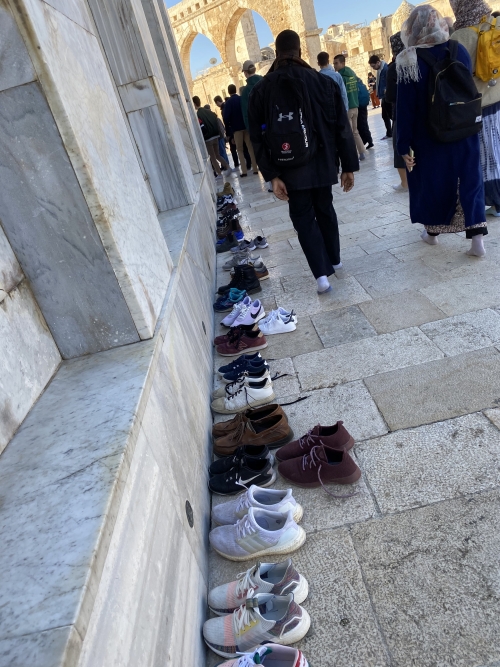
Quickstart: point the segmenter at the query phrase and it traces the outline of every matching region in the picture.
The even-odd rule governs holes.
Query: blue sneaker
[[[260,363],[264,363],[264,360],[259,351],[252,354],[242,355],[228,364],[221,366],[217,372],[220,377],[230,372],[240,366],[244,364],[248,361],[252,361],[256,362],[260,359]]]
[[[213,307],[216,312],[226,312],[231,310],[237,302],[238,303],[244,299],[246,295],[246,290],[239,290],[235,288],[231,288],[228,293],[222,296],[214,303]]]
[[[238,232],[234,232],[234,234],[235,238],[239,241],[242,241],[244,238],[244,233],[241,231],[236,231]]]
[[[250,379],[261,379],[261,374],[265,373],[266,370],[269,370],[269,366],[264,359],[258,359],[254,361],[246,361],[235,369],[223,375],[222,379],[224,383],[228,384],[235,381],[244,373],[246,373]]]

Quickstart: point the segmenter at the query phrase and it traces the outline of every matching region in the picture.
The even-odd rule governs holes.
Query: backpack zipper
[[[476,102],[482,98],[479,97],[477,98],[476,98],[467,102],[461,102],[461,101],[453,103],[450,103],[449,106],[460,105],[465,105],[467,104]]]
[[[434,103],[437,85],[438,79],[438,77],[446,71],[446,70],[457,62],[460,62],[458,61],[452,61],[444,70],[440,71],[436,77],[435,83],[435,87],[432,99],[432,103]]]

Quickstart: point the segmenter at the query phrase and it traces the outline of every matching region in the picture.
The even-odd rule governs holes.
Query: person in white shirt
[[[349,107],[346,89],[342,76],[337,72],[335,70],[331,64],[329,64],[329,54],[326,52],[320,52],[317,56],[317,61],[320,68],[320,73],[330,77],[338,84],[346,110],[349,111]]]

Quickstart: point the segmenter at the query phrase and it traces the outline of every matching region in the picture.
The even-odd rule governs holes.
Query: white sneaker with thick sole
[[[284,320],[278,311],[273,311],[270,317],[261,321],[259,327],[264,335],[270,335],[296,331],[296,324],[291,318],[287,321]]]
[[[289,511],[292,511],[294,520],[298,523],[302,519],[303,513],[303,508],[294,498],[291,489],[284,490],[272,489],[264,489],[253,484],[246,492],[225,503],[213,507],[212,512],[212,520],[219,525],[233,525],[247,514],[250,507],[257,509],[265,509],[287,515]]]
[[[284,645],[294,644],[302,639],[308,631],[310,626],[310,619],[307,611],[296,603],[293,598],[293,594],[278,596],[266,593],[254,595],[250,590],[246,602],[230,615],[206,620],[203,629],[203,634],[206,644],[216,653],[226,658],[236,657],[240,653],[247,651],[266,641]]]
[[[275,595],[286,595],[290,593],[294,593],[294,599],[297,604],[302,604],[308,596],[308,582],[294,567],[290,558],[280,563],[258,563],[245,572],[240,573],[237,580],[217,587],[210,591],[208,595],[208,606],[218,616],[230,614],[244,603],[250,590],[253,590],[255,594],[262,593],[271,593]]]
[[[242,325],[252,325],[265,318],[266,314],[264,309],[260,300],[256,299],[253,303],[248,304],[243,308],[241,310],[238,316],[231,326],[234,327]]]
[[[239,657],[220,664],[216,667],[257,667],[260,665],[266,667],[310,667],[303,653],[299,650],[291,647],[269,643],[262,646],[258,646],[248,653],[243,654]]]
[[[210,542],[215,551],[227,559],[234,561],[242,561],[267,555],[279,555],[291,553],[301,547],[306,538],[305,532],[295,521],[291,510],[286,517],[280,513],[251,507],[246,515],[234,525],[216,527],[210,533]]]
[[[242,301],[234,305],[231,311],[221,322],[221,324],[227,327],[231,327],[236,319],[240,314],[243,308],[247,307],[252,303],[252,299],[247,295]]]
[[[232,396],[245,386],[248,387],[251,383],[255,383],[267,379],[271,380],[270,370],[268,366],[262,373],[262,375],[258,377],[249,377],[248,372],[244,371],[238,379],[232,382],[228,383],[214,391],[212,394],[212,399],[222,398],[228,396]]]
[[[213,411],[220,414],[233,414],[243,412],[248,409],[271,402],[275,399],[272,383],[268,376],[266,379],[260,382],[250,381],[248,385],[243,385],[232,395],[215,399],[211,405]]]

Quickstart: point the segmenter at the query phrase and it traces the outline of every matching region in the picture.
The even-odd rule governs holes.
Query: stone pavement
[[[432,247],[420,241],[421,226],[409,223],[407,195],[394,192],[391,185],[398,182],[389,142],[379,141],[384,134],[380,113],[371,111],[370,121],[375,141],[349,195],[334,186],[334,203],[339,217],[343,267],[331,280],[333,291],[320,297],[288,216],[287,205],[274,199],[255,175],[242,182],[239,200],[248,237],[264,234],[271,246],[261,252],[270,273],[259,296],[268,310],[279,305],[296,311],[299,319],[296,332],[269,337],[269,347],[263,351],[273,370],[289,374],[273,384],[281,402],[308,394],[308,399],[285,409],[297,438],[318,423],[329,425],[341,418],[357,441],[353,453],[363,473],[356,496],[343,500],[331,498],[322,490],[293,489],[305,512],[302,524],[308,533],[305,545],[292,556],[297,568],[309,580],[310,594],[304,605],[311,615],[312,628],[300,645],[313,667],[492,667],[500,665],[500,250],[500,222],[490,217],[486,259],[467,257],[468,243],[463,234],[440,236],[440,245]],[[253,563],[232,563],[210,553],[210,586],[228,582]],[[218,285],[226,283],[229,274],[219,269]],[[209,652],[209,667],[221,661]],[[333,492],[346,493],[346,487],[331,487]],[[215,367],[223,361],[216,355]],[[228,258],[222,254],[219,266]]]

